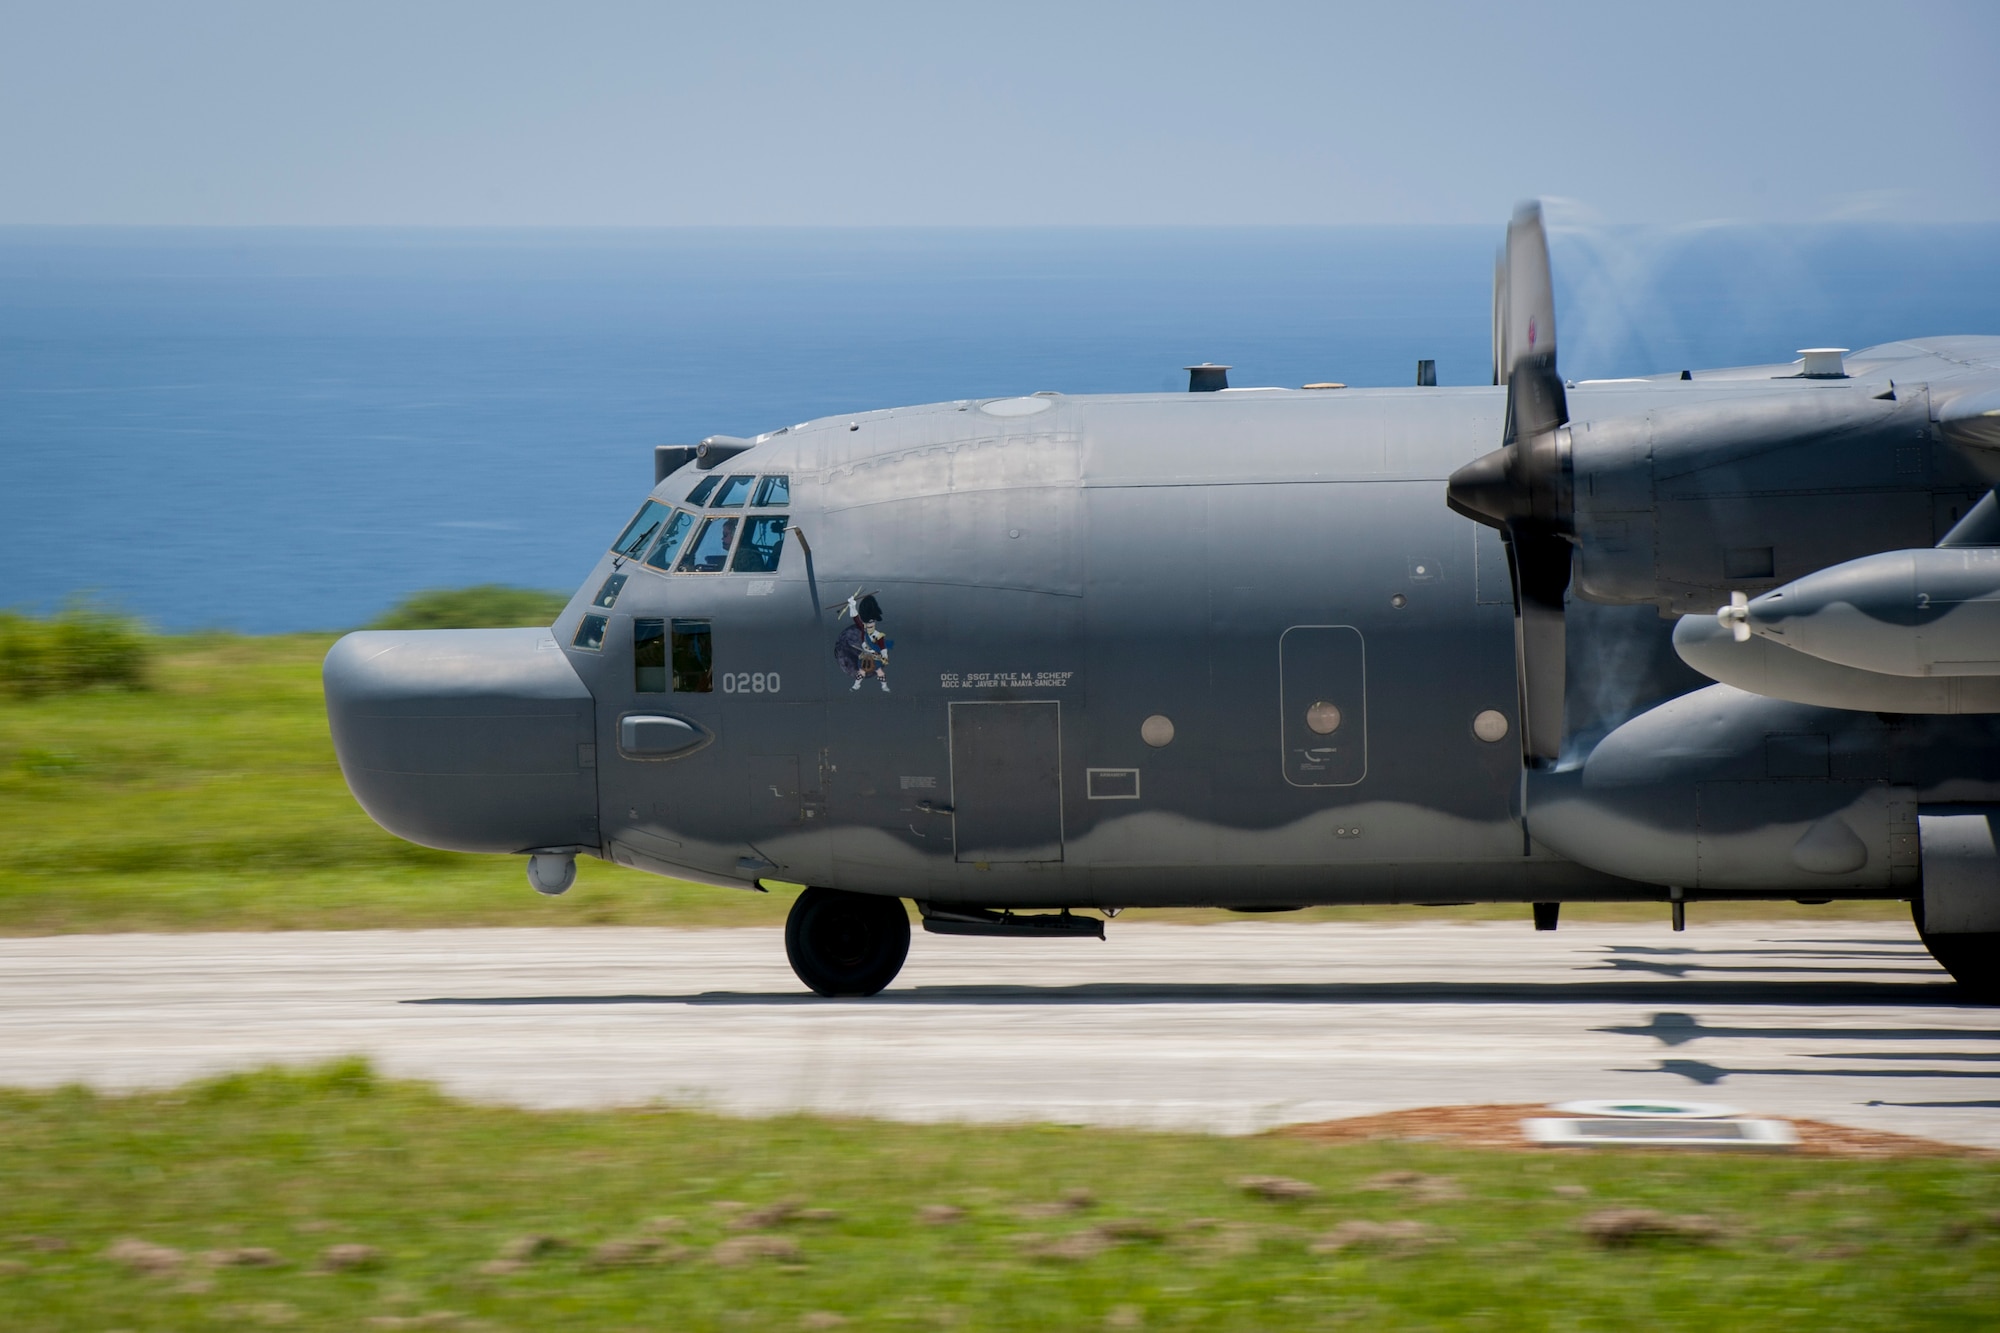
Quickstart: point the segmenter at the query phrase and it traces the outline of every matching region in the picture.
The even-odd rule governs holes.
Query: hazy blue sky
[[[669,224],[1496,222],[1523,195],[1559,197],[1576,220],[2000,220],[2000,4],[1994,0],[1536,4],[1000,3],[449,3],[0,0],[0,223]]]

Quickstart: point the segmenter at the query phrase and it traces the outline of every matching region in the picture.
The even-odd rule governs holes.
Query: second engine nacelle
[[[1527,822],[1534,840],[1588,867],[1635,880],[1685,888],[1771,892],[1800,897],[1835,896],[1842,892],[1888,895],[1914,891],[1919,879],[1918,800],[2000,798],[2000,776],[1988,772],[1999,723],[1983,719],[1890,719],[1787,702],[1717,685],[1669,701],[1616,728],[1579,767],[1527,773]]]

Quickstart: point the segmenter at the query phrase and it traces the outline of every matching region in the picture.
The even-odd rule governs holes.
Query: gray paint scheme
[[[1992,811],[1966,811],[1943,808],[1920,813],[1923,853],[1925,930],[1939,934],[1966,934],[2000,932],[2000,897],[1990,890],[2000,872],[2000,850],[1996,849]]]
[[[344,636],[327,655],[323,671],[333,741],[348,785],[364,809],[389,832],[424,845],[467,852],[520,851],[541,847],[598,845],[594,699],[547,629],[397,632],[365,631]]]
[[[1501,440],[1506,390],[1430,388],[1025,398],[936,404],[805,423],[752,440],[718,471],[790,475],[792,539],[774,576],[663,574],[606,554],[549,632],[347,637],[329,655],[325,681],[335,740],[356,795],[385,828],[433,846],[505,852],[565,844],[641,869],[745,888],[761,877],[984,907],[1664,899],[1672,888],[1716,896],[1907,897],[1920,891],[1919,805],[2000,806],[2000,719],[1888,716],[1705,685],[1686,668],[1721,660],[1676,644],[1670,614],[1712,615],[1734,590],[1759,594],[1843,561],[1933,545],[2000,476],[1977,406],[2000,389],[2000,339],[1963,337],[1891,344],[1849,356],[1847,380],[1802,380],[1795,364],[1568,388],[1577,545],[1562,759],[1523,772],[1512,617],[1498,536],[1445,508],[1445,478]],[[634,617],[710,620],[716,674],[777,676],[777,692],[634,693]],[[1002,763],[1024,763],[1052,806],[962,769],[970,707],[1004,704],[1060,723],[1054,775],[1046,743],[1018,737]],[[851,689],[831,653],[844,618],[825,607],[857,588],[876,593],[895,642],[891,690]],[[1343,711],[1328,782],[1300,767],[1300,705],[1328,693]],[[663,757],[621,751],[621,731],[633,716],[679,718],[713,742]],[[1139,800],[1089,800],[1085,773],[1137,769]],[[601,651],[566,648],[585,613],[609,616]],[[653,498],[678,504],[702,473],[690,464],[660,480]],[[613,610],[589,604],[614,567],[631,576]],[[1472,719],[1490,709],[1510,720],[1505,740],[1479,741]],[[1156,750],[1139,733],[1152,714],[1173,719],[1174,741]],[[1018,852],[967,858],[971,843]]]
[[[1710,678],[1753,693],[1830,708],[1895,713],[1950,714],[2000,712],[2000,676],[1901,676],[1856,669],[1798,651],[1770,637],[1754,636],[1740,642],[1715,616],[1691,615],[1678,620],[1672,633],[1675,650],[1687,664]]]
[[[1888,552],[1849,561],[1808,575],[1750,601],[1745,609],[1750,632],[1805,654],[1859,670],[1902,677],[2000,677],[2000,547],[1963,547]]]

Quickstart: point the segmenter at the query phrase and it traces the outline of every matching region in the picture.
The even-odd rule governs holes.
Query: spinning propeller
[[[1500,530],[1508,554],[1513,593],[1523,755],[1530,765],[1550,763],[1558,756],[1562,740],[1565,673],[1565,596],[1570,581],[1574,511],[1567,406],[1562,379],[1556,370],[1556,336],[1549,260],[1540,206],[1532,202],[1517,209],[1496,267],[1494,306],[1494,379],[1508,389],[1502,447],[1458,469],[1448,480],[1447,499],[1453,511]]]

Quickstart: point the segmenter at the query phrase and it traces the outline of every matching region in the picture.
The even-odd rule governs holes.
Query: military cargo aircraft
[[[1050,392],[870,412],[656,451],[656,485],[549,629],[351,633],[329,651],[323,674],[332,733],[350,789],[383,828],[431,848],[524,855],[533,887],[554,895],[573,883],[577,855],[736,889],[801,882],[785,941],[800,980],[824,996],[871,996],[893,981],[910,947],[908,899],[928,932],[1028,938],[1095,937],[1125,907],[1177,905],[1266,912],[1337,903],[1521,902],[1550,930],[1564,901],[1660,901],[1681,927],[1687,903],[1735,900],[1907,899],[1930,951],[1969,990],[2000,992],[2000,501],[2000,337],[1927,337],[1855,351],[1811,348],[1793,363],[1571,384],[1559,376],[1548,252],[1538,207],[1516,214],[1495,274],[1493,387],[1438,388],[1426,362],[1408,388],[1227,388],[1227,366],[1191,367],[1189,393],[1079,396]]]

